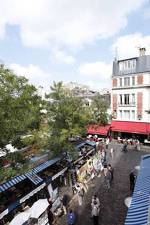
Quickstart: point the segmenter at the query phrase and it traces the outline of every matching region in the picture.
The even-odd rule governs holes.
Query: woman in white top
[[[93,225],[98,225],[99,223],[99,207],[97,203],[97,201],[93,201],[92,208],[92,215],[93,221]]]

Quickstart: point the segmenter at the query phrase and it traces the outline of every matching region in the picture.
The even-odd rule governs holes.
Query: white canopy
[[[21,225],[27,221],[28,221],[29,217],[30,217],[30,213],[28,212],[23,212],[21,213],[20,213],[14,217],[14,218],[10,223],[10,225]]]
[[[40,215],[48,208],[49,204],[47,200],[48,199],[39,199],[39,200],[35,202],[32,206],[30,210],[31,218],[39,218]]]

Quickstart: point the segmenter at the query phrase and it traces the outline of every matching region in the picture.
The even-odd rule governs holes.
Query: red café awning
[[[107,136],[108,132],[110,128],[110,124],[104,126],[94,125],[90,125],[87,130],[87,133],[90,134],[96,134],[100,135]]]
[[[138,122],[121,121],[112,121],[111,126],[111,130],[113,131],[120,132],[129,133],[144,134],[148,135],[150,132],[150,123]]]

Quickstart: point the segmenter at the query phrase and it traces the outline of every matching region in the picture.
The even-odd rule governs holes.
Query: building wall
[[[150,74],[146,74],[148,73],[141,75],[144,77],[140,78],[140,82],[139,86],[138,83],[137,75],[136,74],[135,85],[136,86],[124,87],[124,83],[122,87],[118,86],[112,89],[112,97],[111,95],[112,102],[112,106],[111,104],[112,110],[112,115],[114,116],[113,119],[118,120],[128,120],[133,121],[150,122],[150,115],[148,112],[149,109],[150,111]],[[125,94],[129,94],[129,104],[127,105],[122,103],[121,105],[120,101],[120,96],[121,94],[124,102],[124,96]],[[127,114],[129,113],[124,111],[129,111],[130,117],[131,118],[127,118]],[[133,103],[132,99],[132,95],[134,95],[133,98],[135,95],[135,100]],[[133,116],[134,112],[131,111],[135,111],[135,118],[133,118]],[[119,80],[121,78],[115,78]],[[119,82],[117,82],[118,84],[119,86]],[[140,83],[144,82],[143,83],[143,84]]]

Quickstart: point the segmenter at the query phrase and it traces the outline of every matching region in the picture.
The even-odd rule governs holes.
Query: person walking
[[[97,203],[97,201],[93,201],[92,208],[92,213],[93,225],[98,225],[99,223],[99,207]]]
[[[130,191],[133,192],[135,184],[135,176],[133,172],[131,172],[129,176],[130,178]]]
[[[75,225],[76,218],[75,214],[71,208],[67,216],[67,224],[70,225]]]
[[[79,187],[81,186],[77,184],[76,188],[77,190],[77,194],[79,206],[82,206],[83,202],[84,191],[83,188]]]
[[[92,201],[91,206],[94,204],[94,200],[97,204],[99,208],[100,207],[100,203],[99,199],[96,194],[92,197]]]
[[[107,189],[110,189],[111,181],[112,177],[111,179],[111,173],[108,169],[105,177],[105,180]]]
[[[111,175],[111,182],[110,180],[111,184],[113,180],[114,175],[113,177],[114,171],[114,170],[112,166],[110,165],[112,164],[108,164],[108,170],[110,171]]]
[[[114,150],[112,147],[110,150],[110,156],[113,160],[113,156]]]
[[[106,149],[108,149],[109,142],[109,138],[107,136],[106,143]]]
[[[126,139],[123,145],[122,151],[125,152],[127,152],[127,147],[128,145]]]
[[[68,197],[65,193],[61,200],[62,204],[62,206],[65,216],[67,213],[67,207],[68,201]]]

